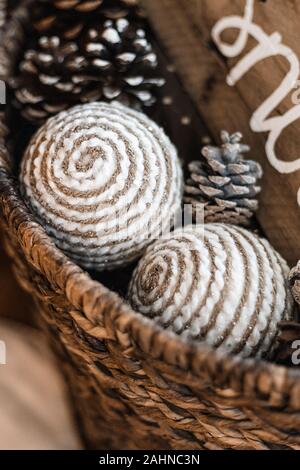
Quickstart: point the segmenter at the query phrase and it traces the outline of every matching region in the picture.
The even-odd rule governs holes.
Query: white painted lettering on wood
[[[273,117],[269,117],[285,97],[294,89],[298,82],[300,74],[300,68],[299,59],[292,49],[282,43],[282,38],[279,32],[275,32],[270,35],[266,34],[262,28],[253,22],[254,6],[254,0],[246,0],[244,16],[230,16],[220,19],[213,28],[212,33],[213,40],[223,55],[228,58],[238,57],[246,47],[250,35],[259,43],[248,53],[232,68],[227,77],[227,82],[230,86],[234,86],[247,72],[259,62],[269,57],[276,56],[282,56],[290,63],[290,68],[280,85],[261,105],[253,114],[250,121],[250,127],[255,132],[268,132],[268,137],[266,143],[266,155],[271,165],[279,172],[283,174],[292,173],[300,169],[300,157],[290,161],[284,161],[279,158],[276,153],[276,143],[283,131],[291,124],[300,118],[300,104],[297,103],[283,115]],[[231,28],[239,30],[239,34],[234,43],[227,43],[222,40],[221,36],[224,31]],[[300,206],[300,190],[299,188],[297,200]]]

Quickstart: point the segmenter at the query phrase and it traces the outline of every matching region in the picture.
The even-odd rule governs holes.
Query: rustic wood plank
[[[178,67],[178,71],[186,88],[194,100],[212,134],[217,137],[221,128],[226,128],[230,131],[241,130],[247,142],[252,146],[252,157],[257,159],[262,163],[265,173],[261,198],[261,208],[258,215],[259,220],[266,234],[273,244],[292,265],[299,259],[300,249],[300,224],[299,209],[296,198],[300,183],[300,171],[284,176],[273,168],[266,158],[265,147],[266,134],[255,133],[250,130],[249,121],[252,114],[261,103],[278,87],[289,68],[285,59],[279,58],[269,58],[258,64],[232,88],[226,84],[226,76],[230,68],[236,63],[237,59],[227,61],[218,54],[211,41],[211,29],[218,20],[227,15],[243,15],[245,2],[228,0],[146,0],[145,4],[155,29]],[[299,14],[300,6],[296,1],[283,2],[279,0],[269,0],[265,2],[255,1],[255,21],[269,33],[279,31],[283,37],[283,43],[293,48],[300,58],[300,44],[297,40],[298,30],[296,18]],[[299,120],[286,130],[277,145],[277,153],[282,160],[293,159],[299,155],[300,143]],[[293,106],[289,95],[276,110],[277,115],[283,114]],[[256,43],[251,40],[246,50],[250,50]],[[232,39],[237,36],[233,31]]]

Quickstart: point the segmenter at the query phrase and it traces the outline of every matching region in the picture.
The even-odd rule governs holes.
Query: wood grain
[[[220,129],[225,128],[231,132],[239,130],[244,134],[245,141],[252,146],[252,157],[260,161],[264,169],[263,189],[258,217],[264,231],[274,246],[278,249],[291,265],[295,264],[300,256],[300,211],[296,198],[300,183],[300,172],[282,176],[269,164],[265,152],[266,134],[253,133],[249,126],[250,117],[257,108],[279,85],[289,69],[288,63],[282,58],[267,59],[257,65],[232,88],[227,85],[225,80],[229,69],[236,63],[237,59],[226,61],[216,50],[211,41],[211,29],[216,22],[224,16],[236,14],[243,15],[245,1],[235,0],[146,0],[145,4],[155,29],[177,66],[185,87],[193,98],[207,126],[214,137],[218,136]],[[255,20],[268,34],[277,31],[283,35],[283,43],[291,47],[300,58],[300,44],[298,38],[297,16],[300,12],[300,3],[295,1],[269,0],[267,2],[255,1]],[[277,155],[283,160],[293,160],[299,156],[300,142],[299,121],[287,128],[277,145]],[[288,96],[276,110],[276,114],[282,114],[292,107],[291,96]],[[249,41],[248,51],[256,44]]]

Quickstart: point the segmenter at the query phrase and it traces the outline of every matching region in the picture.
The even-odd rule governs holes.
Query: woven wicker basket
[[[13,175],[6,143],[5,117],[1,116],[0,133],[0,203],[3,240],[20,284],[33,295],[39,307],[43,323],[58,357],[60,367],[64,372],[70,388],[81,430],[87,447],[101,449],[225,449],[300,449],[300,371],[258,361],[225,356],[205,346],[184,343],[179,339],[162,331],[133,311],[120,297],[92,279],[58,250],[40,225],[36,223],[20,197],[16,180]],[[15,14],[1,39],[1,75],[5,80],[13,68],[12,57],[17,57],[22,42],[22,22],[26,20],[26,11],[20,10]]]

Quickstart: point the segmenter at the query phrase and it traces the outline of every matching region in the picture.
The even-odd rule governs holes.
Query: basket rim
[[[300,370],[270,363],[260,359],[244,359],[238,356],[230,356],[203,343],[187,342],[178,336],[167,331],[131,308],[129,304],[116,293],[110,290],[98,281],[92,279],[89,274],[69,259],[54,243],[26,206],[20,194],[18,184],[7,164],[6,153],[1,159],[3,151],[0,145],[0,208],[4,222],[20,245],[28,263],[45,277],[51,285],[62,291],[70,303],[82,313],[82,318],[77,315],[71,319],[79,325],[84,323],[84,329],[97,339],[103,339],[100,327],[108,323],[113,326],[114,339],[120,343],[124,350],[130,346],[134,348],[139,355],[146,354],[156,361],[162,362],[177,369],[208,381],[211,386],[222,389],[229,388],[235,392],[267,402],[273,406],[287,406],[293,409],[300,409]],[[9,34],[10,24],[18,22],[18,15],[16,11],[2,32],[5,45],[5,35]],[[12,63],[11,53],[1,47],[0,54],[6,53],[7,64]],[[5,126],[5,118],[1,115],[1,121]]]

